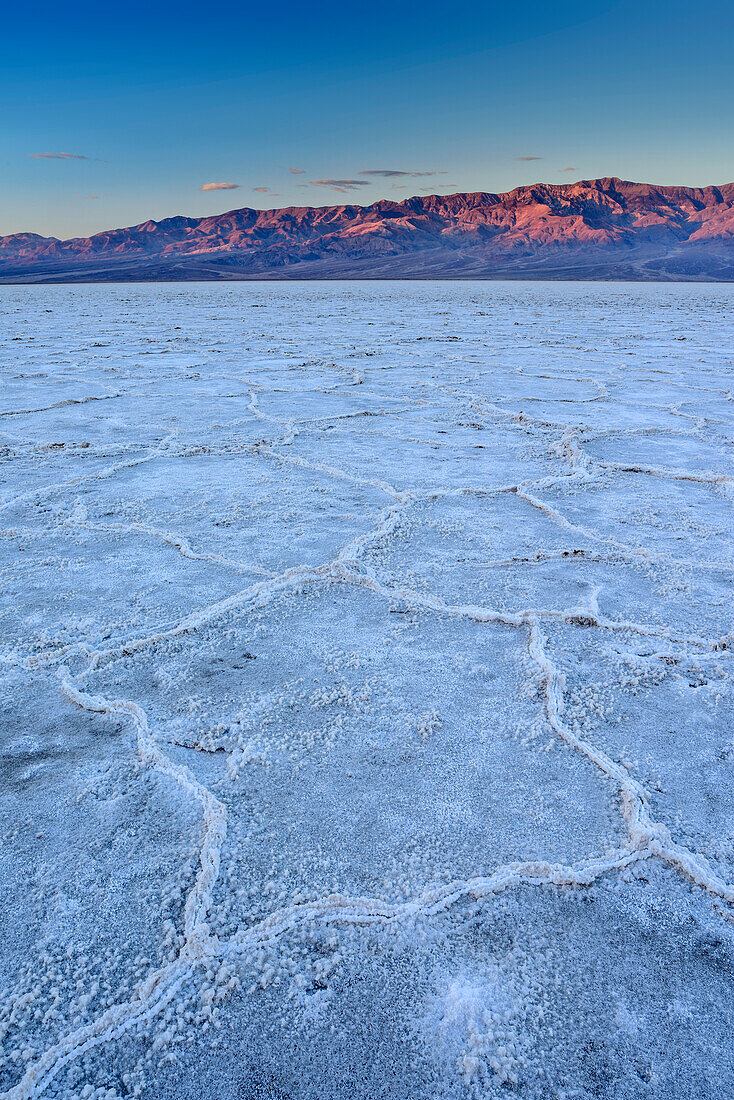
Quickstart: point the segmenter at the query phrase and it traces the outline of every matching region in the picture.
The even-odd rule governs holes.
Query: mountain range
[[[484,192],[418,196],[396,202],[383,199],[368,206],[289,207],[275,210],[238,209],[205,218],[178,216],[65,241],[28,232],[0,237],[0,283],[168,280],[407,278],[510,278],[669,280],[734,280],[734,183],[698,188],[644,184],[608,177],[561,185],[537,184],[498,194]]]

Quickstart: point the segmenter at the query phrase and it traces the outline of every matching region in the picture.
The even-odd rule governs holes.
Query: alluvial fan
[[[459,1100],[463,1097],[693,1099],[734,1093],[734,829],[732,645],[732,287],[705,284],[256,284],[0,287],[0,509],[2,682],[0,1091],[6,1097],[262,1100]]]

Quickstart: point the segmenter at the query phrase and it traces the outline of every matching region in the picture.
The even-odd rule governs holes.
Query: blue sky
[[[4,16],[0,136],[0,234],[29,230],[63,237],[180,213],[199,217],[241,206],[319,205],[463,190],[501,191],[538,180],[560,182],[606,175],[663,183],[708,184],[734,180],[734,5],[716,0],[694,6],[682,0],[567,0],[563,4],[525,0],[519,5],[489,2],[357,3],[187,3],[41,3],[17,5]]]

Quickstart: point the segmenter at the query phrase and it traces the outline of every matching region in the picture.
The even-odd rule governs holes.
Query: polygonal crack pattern
[[[4,289],[0,297],[3,459],[0,492],[3,645],[2,930],[4,945],[0,1080],[8,1100],[49,1097],[404,1098],[524,1096],[693,1097],[731,1092],[734,835],[731,789],[731,441],[726,289],[666,287],[499,285],[260,286]]]

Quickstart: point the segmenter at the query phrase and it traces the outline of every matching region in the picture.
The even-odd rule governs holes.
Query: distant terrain
[[[63,241],[26,232],[0,238],[0,283],[152,280],[477,278],[681,280],[734,280],[734,184],[694,188],[633,183],[613,177],[561,185],[540,184],[517,188],[503,195],[482,192],[413,197],[400,202],[381,200],[368,206],[291,207],[273,210],[240,209],[205,218],[179,216]]]

